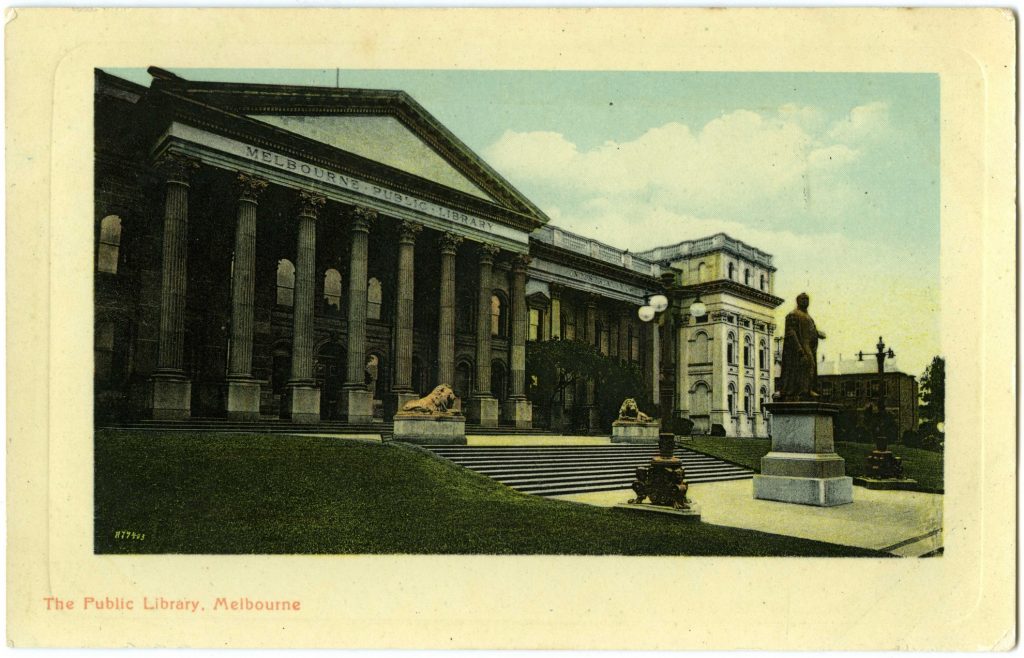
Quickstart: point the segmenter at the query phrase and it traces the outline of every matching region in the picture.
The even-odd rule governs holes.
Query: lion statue
[[[414,413],[437,414],[450,413],[451,406],[454,404],[456,397],[452,388],[446,384],[440,384],[428,395],[420,399],[407,402],[401,409],[401,413]]]
[[[626,398],[620,407],[618,418],[619,421],[639,422],[649,422],[652,420],[650,416],[639,410],[637,403],[634,398]]]

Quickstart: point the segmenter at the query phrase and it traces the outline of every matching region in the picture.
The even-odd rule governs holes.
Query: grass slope
[[[272,435],[98,431],[95,440],[95,551],[99,553],[342,553],[641,554],[820,556],[881,556],[872,551],[745,530],[668,519],[529,496],[414,448],[322,438]],[[115,538],[117,530],[144,534],[144,540]]]
[[[681,445],[714,456],[760,471],[760,459],[770,451],[771,442],[766,439],[752,439],[713,437],[695,437]],[[916,479],[919,491],[943,493],[943,453],[934,452],[900,445],[894,445],[889,447],[894,454],[903,458],[905,476]],[[846,475],[857,477],[866,473],[866,458],[873,448],[872,444],[836,442],[836,452],[846,460]]]

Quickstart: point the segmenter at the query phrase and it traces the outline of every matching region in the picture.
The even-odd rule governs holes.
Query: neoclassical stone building
[[[403,402],[426,393],[439,382],[451,383],[471,424],[595,430],[593,387],[567,392],[553,409],[533,409],[527,397],[526,344],[533,340],[576,337],[643,368],[650,398],[661,401],[663,413],[690,416],[702,430],[718,423],[731,435],[761,435],[767,430],[757,410],[773,388],[760,360],[772,334],[774,268],[770,256],[723,235],[634,254],[563,230],[404,92],[398,91],[194,82],[154,67],[149,88],[97,71],[95,102],[95,391],[97,422],[131,418],[183,419],[224,417],[244,422],[286,417],[296,422],[343,421],[355,426],[390,417]],[[640,322],[636,309],[655,293],[668,293],[673,305],[653,323]],[[709,308],[708,317],[689,318],[687,308],[698,293]]]

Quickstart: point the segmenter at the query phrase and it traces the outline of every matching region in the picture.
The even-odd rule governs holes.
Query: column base
[[[306,424],[316,423],[320,421],[320,391],[314,384],[287,384],[287,413],[292,422]]]
[[[340,392],[339,399],[339,417],[344,421],[351,424],[364,424],[371,423],[373,419],[373,400],[371,392],[359,388],[347,389],[343,388]]]
[[[260,399],[261,387],[259,382],[251,378],[228,379],[226,386],[226,415],[229,420],[244,421],[254,421],[260,419]]]
[[[467,422],[485,427],[498,427],[499,404],[497,399],[492,397],[485,397],[484,396],[471,398],[466,405],[465,413]]]
[[[156,420],[184,420],[191,417],[191,381],[181,373],[156,373],[151,380],[152,385],[151,412],[152,418]]]
[[[522,399],[508,399],[504,402],[503,409],[503,416],[507,423],[509,420],[513,426],[520,429],[531,429],[533,417],[532,410],[532,403],[528,400],[524,398]]]

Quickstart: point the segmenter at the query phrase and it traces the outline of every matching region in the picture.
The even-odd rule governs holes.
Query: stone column
[[[298,223],[293,304],[293,329],[291,375],[287,385],[288,401],[286,413],[294,423],[314,423],[320,421],[320,391],[315,384],[313,367],[315,263],[316,251],[316,221],[319,213],[326,203],[325,197],[301,189],[297,194],[297,207]]]
[[[532,428],[532,404],[527,400],[525,383],[526,355],[526,342],[528,326],[528,312],[525,291],[526,275],[530,257],[522,253],[512,259],[511,296],[511,314],[512,323],[510,355],[510,394],[505,406],[505,420],[510,420],[518,428]]]
[[[351,424],[370,423],[373,417],[373,392],[366,389],[366,341],[368,242],[370,226],[377,217],[377,211],[356,205],[348,213],[350,240],[349,289],[347,315],[347,345],[346,378],[339,395],[340,417]]]
[[[422,231],[422,225],[403,220],[399,227],[398,255],[397,259],[398,273],[397,279],[393,351],[394,357],[394,383],[391,389],[393,399],[389,401],[389,411],[392,415],[401,409],[405,403],[418,397],[417,392],[413,389],[411,380],[413,347],[414,289],[415,272],[414,267],[414,257],[416,236]]]
[[[162,267],[158,354],[157,369],[152,378],[151,412],[154,419],[177,420],[189,418],[191,414],[191,382],[183,369],[184,338],[187,280],[187,250],[188,196],[190,175],[199,167],[198,161],[175,153],[165,153],[155,165],[166,177],[166,188],[162,251]]]
[[[238,199],[232,280],[231,311],[231,337],[226,396],[226,416],[232,420],[258,420],[260,415],[260,384],[252,376],[256,240],[256,214],[259,197],[268,185],[268,181],[240,172],[236,180]]]
[[[592,433],[600,431],[600,418],[599,411],[596,406],[596,392],[594,380],[588,380],[585,385],[585,408],[587,423],[587,430]],[[597,349],[597,297],[591,294],[586,296],[585,307],[585,318],[586,340]]]
[[[492,269],[495,255],[500,251],[494,245],[482,244],[478,247],[479,259],[478,305],[477,326],[476,373],[476,386],[473,398],[467,406],[467,421],[487,427],[494,427],[498,425],[498,403],[491,393],[491,317]]]
[[[462,237],[452,233],[443,233],[440,239],[440,265],[437,366],[437,385],[444,384],[451,386],[454,381],[455,311],[456,271],[455,262],[458,249],[463,241]]]

